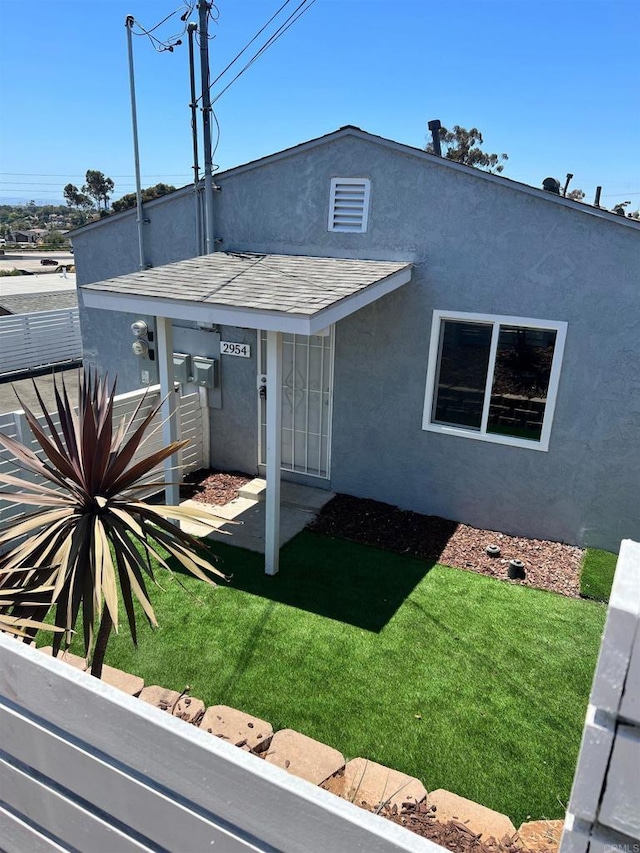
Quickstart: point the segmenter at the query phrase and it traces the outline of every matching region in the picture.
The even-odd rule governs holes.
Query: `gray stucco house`
[[[158,316],[172,317],[173,352],[214,359],[217,372],[209,398],[212,466],[254,473],[265,463],[266,402],[260,389],[268,373],[267,339],[276,332],[282,347],[282,477],[510,533],[617,550],[621,538],[640,538],[640,228],[637,222],[348,127],[216,175],[215,212],[216,253],[205,257],[197,235],[193,185],[144,205],[147,272],[140,272],[135,209],[97,221],[73,233],[85,362],[118,377],[120,392],[157,380],[155,363],[132,354],[131,323],[143,319],[152,330]]]

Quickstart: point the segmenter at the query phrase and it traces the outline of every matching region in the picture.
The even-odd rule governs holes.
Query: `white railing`
[[[89,853],[128,853],[135,851],[170,853],[246,853],[250,851],[300,853],[444,853],[443,848],[362,809],[212,735],[11,638],[0,634],[0,845],[5,853],[36,851],[85,851]]]
[[[593,683],[580,752],[559,853],[584,853],[600,851],[626,851],[630,853],[640,850],[640,543],[625,539],[622,544],[616,570],[600,652]]]
[[[210,439],[204,428],[206,417],[206,401],[197,391],[179,397],[179,437],[190,441],[181,454],[181,474],[207,466],[206,442]],[[0,431],[19,440],[42,457],[41,451],[29,428],[23,410],[0,414]],[[114,424],[118,424],[123,416],[129,418],[145,393],[144,389],[116,396],[114,408]],[[161,421],[158,413],[148,429],[146,439],[134,461],[162,447],[162,435],[159,426]],[[11,487],[0,484],[0,529],[24,513],[26,508],[2,499],[2,493],[15,490]],[[133,423],[134,429],[160,400],[159,386],[154,386],[148,390],[145,400]],[[0,452],[0,472],[16,476],[22,476],[14,458],[6,452]],[[52,420],[55,426],[59,426],[58,414],[52,413]],[[38,420],[46,430],[45,419],[41,416]],[[162,479],[163,473],[160,466],[157,479]]]
[[[4,316],[0,317],[0,375],[29,370],[63,362],[80,360],[82,356],[82,345],[77,307],[56,310]]]

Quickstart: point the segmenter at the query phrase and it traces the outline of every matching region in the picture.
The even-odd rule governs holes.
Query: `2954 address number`
[[[247,358],[251,358],[251,348],[249,344],[243,343],[220,341],[220,350],[221,354]]]

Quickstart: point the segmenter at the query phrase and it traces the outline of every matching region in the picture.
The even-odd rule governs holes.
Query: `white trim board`
[[[506,315],[445,311],[437,309],[433,311],[423,412],[422,429],[426,431],[540,451],[548,451],[561,370],[568,324],[564,321],[543,320]],[[537,441],[486,432],[488,414],[491,392],[491,379],[495,365],[499,326],[515,326],[527,328],[551,330],[557,332],[551,372],[547,393],[541,438]],[[461,426],[453,426],[431,422],[439,361],[441,321],[448,320],[492,324],[492,334],[481,429],[475,430]]]

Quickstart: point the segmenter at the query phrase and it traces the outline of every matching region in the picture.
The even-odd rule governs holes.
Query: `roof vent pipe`
[[[428,121],[428,128],[432,134],[432,142],[434,154],[441,157],[442,157],[440,139],[440,133],[441,123],[439,119]]]
[[[565,182],[562,193],[563,197],[566,197],[568,187],[570,182],[573,177],[573,173],[567,173]]]
[[[544,190],[555,194],[560,195],[560,183],[556,178],[548,177],[543,180],[542,185]]]
[[[597,186],[596,189],[594,204],[595,208],[600,206],[600,198],[601,194],[602,186]]]

